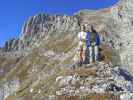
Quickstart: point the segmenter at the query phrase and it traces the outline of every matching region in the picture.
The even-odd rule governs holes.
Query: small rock
[[[120,100],[133,100],[133,93],[125,93],[121,95],[120,96]]]
[[[32,87],[30,90],[31,94],[34,90]]]

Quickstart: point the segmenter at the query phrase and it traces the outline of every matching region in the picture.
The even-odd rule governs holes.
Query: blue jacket
[[[87,32],[86,39],[86,47],[89,48],[91,44],[90,41],[90,34],[91,33]]]
[[[99,46],[100,44],[100,37],[98,33],[95,33],[95,40],[96,44],[95,45]]]
[[[86,44],[87,48],[91,46],[90,39],[90,32],[87,32],[86,39]],[[94,40],[96,44],[95,45],[99,46],[100,44],[100,38],[98,33],[95,33],[95,40]]]

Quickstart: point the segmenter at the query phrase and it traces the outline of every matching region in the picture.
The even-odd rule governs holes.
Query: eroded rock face
[[[81,70],[79,71],[81,72],[74,71],[75,74],[70,76],[70,75],[64,77],[62,76],[57,77],[56,81],[57,83],[58,91],[56,91],[57,95],[66,95],[73,96],[83,94],[98,93],[104,93],[111,92],[118,95],[124,95],[121,97],[125,96],[124,93],[129,93],[129,94],[133,92],[133,76],[130,75],[130,73],[123,69],[118,67],[112,68],[114,67],[110,64],[105,64],[101,62],[96,65],[96,76],[90,75],[89,76],[89,72],[90,74],[92,69],[88,67],[91,70],[88,70],[88,76],[83,76],[85,75],[80,73],[86,73]],[[83,65],[82,68],[84,67]],[[87,70],[86,67],[85,69]],[[131,100],[130,98],[129,100]]]
[[[16,38],[12,39],[8,41],[5,42],[5,47],[3,48],[1,49],[6,52],[13,51],[17,51],[19,46],[19,39],[14,39]]]
[[[7,82],[4,82],[4,84],[0,84],[0,100],[5,100],[8,96],[12,94],[16,91],[18,90],[16,89],[18,89],[20,85],[19,80],[11,80]]]
[[[133,42],[133,39],[132,41],[133,33],[132,35],[133,31],[133,26],[132,22],[133,18],[132,20],[133,12],[132,13],[133,9],[133,0],[124,0],[120,1],[118,5],[112,8],[112,18],[113,18],[115,23],[117,27],[118,27],[120,28],[116,30],[116,35],[117,33],[120,38],[121,45],[119,49],[120,51],[121,63],[126,66],[128,66],[129,69],[132,70],[131,67],[133,65],[132,61],[133,57],[132,55],[133,55],[131,51],[132,51],[133,47],[132,49],[133,45],[132,46]]]
[[[44,38],[45,38],[51,33],[55,34],[58,33],[57,35],[61,35],[61,33],[66,32],[72,32],[79,28],[78,21],[78,19],[74,16],[67,16],[55,15],[51,16],[53,15],[42,14],[38,14],[38,15],[31,17],[24,25],[22,31],[22,35],[20,39],[24,46],[25,47],[29,46],[32,42],[37,42],[35,41],[40,40]]]
[[[40,41],[45,38],[49,36],[47,35],[50,35],[50,33],[58,35],[60,35],[65,32],[70,32],[72,33],[76,31],[77,30],[79,30],[79,25],[78,20],[76,16],[56,15],[51,15],[40,13],[42,14],[35,15],[37,16],[30,17],[28,21],[26,22],[25,23],[22,29],[21,35],[19,39],[12,39],[8,41],[5,44],[5,48],[4,46],[3,51],[7,51],[20,50],[25,49],[30,46],[39,41]],[[59,34],[56,34],[57,33]]]
[[[133,98],[133,93],[125,93],[121,95],[120,96],[120,100],[132,100]]]
[[[132,68],[133,63],[132,62],[133,56],[132,52],[133,46],[133,39],[132,41],[133,33],[133,13],[133,0],[120,0],[117,4],[112,7],[108,9],[103,10],[94,12],[84,11],[79,13],[80,16],[79,16],[81,23],[83,23],[94,24],[96,29],[99,33],[107,32],[106,43],[107,44],[112,48],[113,48],[113,51],[117,53],[114,56],[117,54],[117,55],[118,56],[114,57],[115,61],[120,62],[119,64],[123,65],[124,66],[132,72],[133,71]],[[102,40],[104,36],[101,35]],[[116,60],[119,59],[121,60]]]
[[[72,17],[68,16],[55,15],[51,16],[53,15],[41,14],[36,15],[38,16],[34,16],[29,19],[28,22],[27,21],[23,27],[22,32],[22,38],[25,38],[29,36],[35,36],[33,35],[38,34],[40,33],[43,37],[43,33],[42,35],[41,32],[44,32],[44,36],[46,33],[50,32],[57,31],[59,32],[70,31],[76,30],[74,29],[77,27],[77,23],[78,21],[76,17],[74,16],[70,16]]]

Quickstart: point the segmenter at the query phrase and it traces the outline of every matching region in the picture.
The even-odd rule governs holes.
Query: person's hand
[[[91,46],[95,46],[95,43],[91,43]]]
[[[94,47],[96,44],[96,42],[94,42]]]

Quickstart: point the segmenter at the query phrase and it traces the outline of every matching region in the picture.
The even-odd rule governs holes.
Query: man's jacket
[[[86,39],[86,44],[87,48],[90,47],[92,42],[95,43],[95,46],[99,46],[100,44],[100,39],[99,34],[95,32],[96,33],[93,33],[87,32]],[[95,36],[92,36],[93,35]]]

